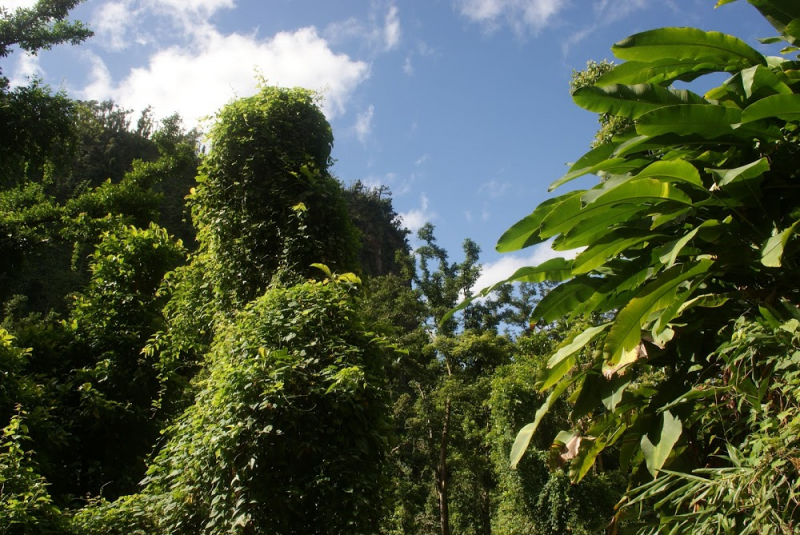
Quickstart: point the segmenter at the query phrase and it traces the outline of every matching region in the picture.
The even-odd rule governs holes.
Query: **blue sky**
[[[94,30],[97,35],[79,47],[61,46],[33,57],[17,52],[3,61],[3,72],[17,84],[34,74],[77,99],[112,100],[137,112],[150,104],[159,118],[179,111],[189,127],[233,98],[254,93],[258,74],[272,84],[319,89],[325,96],[324,109],[336,135],[334,174],[346,184],[357,179],[370,185],[387,185],[392,190],[395,207],[412,231],[428,220],[434,224],[439,242],[458,260],[462,241],[469,237],[482,246],[486,285],[519,267],[546,259],[552,254],[545,245],[508,256],[495,253],[494,246],[501,233],[548,197],[547,186],[587,150],[597,124],[595,116],[573,105],[567,90],[570,73],[590,60],[612,59],[610,45],[634,33],[663,26],[691,26],[734,34],[756,47],[756,38],[775,34],[769,26],[744,0],[716,9],[712,0],[342,0],[88,0],[72,13]],[[0,0],[5,9],[30,6],[34,0]]]

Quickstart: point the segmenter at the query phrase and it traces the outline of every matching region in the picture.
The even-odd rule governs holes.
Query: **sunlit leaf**
[[[636,125],[636,132],[642,135],[653,136],[672,133],[684,136],[695,134],[708,139],[732,133],[733,131],[732,125],[741,122],[741,113],[738,109],[725,106],[690,104],[662,107],[642,115]]]
[[[640,61],[656,61],[665,59],[698,61],[706,59],[726,64],[747,65],[767,64],[765,58],[757,51],[738,38],[719,32],[708,32],[693,28],[663,28],[647,31],[631,36],[615,44],[612,49],[616,57],[627,60]]]
[[[781,267],[782,263],[782,258],[785,247],[791,237],[794,233],[795,229],[799,222],[795,222],[794,224],[782,231],[770,237],[763,246],[761,252],[761,262],[764,266],[771,267]]]
[[[580,194],[580,192],[573,192],[547,200],[542,203],[528,216],[516,223],[503,234],[498,241],[495,249],[499,252],[511,252],[545,241],[539,237],[539,227],[542,220],[545,217],[557,206],[566,199]]]
[[[645,286],[638,295],[627,304],[618,314],[605,341],[603,352],[607,363],[612,366],[619,362],[624,352],[632,350],[640,343],[642,326],[652,312],[665,308],[672,304],[680,284],[687,280],[703,275],[712,267],[713,261],[704,259],[696,262],[676,266],[660,274],[656,279]]]
[[[741,123],[747,123],[767,118],[777,118],[786,121],[796,121],[800,120],[800,94],[779,94],[766,97],[755,102],[746,108],[741,115]]]
[[[649,434],[642,437],[641,444],[642,451],[649,471],[655,477],[664,465],[669,456],[682,433],[682,424],[680,420],[672,415],[670,411],[667,410],[662,413],[662,425],[653,438]]]
[[[599,113],[604,113],[636,119],[647,112],[667,105],[688,104],[709,104],[704,98],[689,91],[666,88],[654,84],[619,85],[615,84],[603,87],[589,86],[578,89],[573,94],[573,99],[578,105],[587,110]]]

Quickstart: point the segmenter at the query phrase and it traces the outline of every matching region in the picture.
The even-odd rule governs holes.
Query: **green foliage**
[[[349,216],[360,234],[361,248],[359,252],[359,261],[363,274],[369,276],[382,276],[390,273],[398,275],[404,266],[396,258],[396,253],[410,254],[407,238],[409,231],[403,227],[392,206],[391,197],[388,187],[368,188],[358,180],[343,190]]]
[[[783,382],[776,380],[769,367],[787,366],[791,355],[778,352],[775,365],[759,357],[735,362],[721,356],[731,339],[724,330],[739,318],[747,323],[761,307],[771,310],[778,324],[791,318],[799,301],[795,283],[799,274],[794,236],[800,201],[793,184],[797,177],[798,117],[794,110],[799,93],[794,61],[765,56],[735,37],[683,27],[642,32],[616,44],[612,50],[619,58],[629,60],[597,78],[595,86],[584,86],[573,93],[576,103],[590,110],[629,120],[631,126],[589,152],[553,188],[588,173],[602,177],[599,184],[543,203],[499,239],[498,250],[514,250],[554,237],[553,247],[561,251],[585,246],[568,267],[572,278],[555,289],[533,311],[533,321],[549,322],[566,313],[571,318],[611,314],[611,320],[582,343],[594,342],[597,348],[589,362],[577,367],[563,346],[546,364],[538,386],[543,390],[554,384],[553,397],[542,408],[555,406],[557,396],[566,391],[574,403],[567,432],[556,443],[566,443],[567,438],[581,440],[571,462],[571,478],[579,482],[605,451],[617,450],[622,468],[632,467],[632,483],[646,483],[656,476],[646,495],[665,497],[655,506],[661,516],[662,530],[679,529],[691,517],[673,516],[679,510],[709,517],[733,510],[719,501],[727,494],[717,490],[727,485],[738,493],[724,504],[748,509],[749,490],[774,488],[777,516],[764,510],[758,522],[734,524],[736,532],[795,522],[780,508],[793,494],[796,476],[759,472],[764,466],[735,461],[730,453],[762,434],[765,440],[785,443],[791,449],[793,430],[761,425],[729,426],[730,415],[708,410],[723,384],[742,374],[751,378],[738,384],[758,399]],[[668,86],[677,81],[690,81],[711,71],[729,73],[729,79],[703,96]],[[750,2],[767,15],[787,40],[794,15],[768,0]],[[729,476],[745,466],[753,477],[769,477],[745,492],[743,476],[733,484]],[[702,487],[709,503],[690,501]],[[797,401],[787,400],[783,410],[795,411]],[[703,472],[717,462],[721,471]],[[560,269],[551,280],[565,277]]]
[[[584,323],[560,324],[530,332],[517,341],[512,362],[498,369],[493,378],[491,396],[488,401],[493,416],[489,438],[492,448],[492,458],[498,480],[494,498],[496,508],[493,518],[493,530],[499,533],[517,534],[526,533],[596,533],[604,527],[625,487],[625,477],[617,470],[612,456],[605,456],[603,464],[577,484],[570,484],[568,472],[563,466],[573,453],[574,444],[567,445],[557,433],[567,422],[572,405],[563,399],[555,399],[549,411],[543,412],[528,452],[513,470],[509,467],[508,453],[515,441],[514,431],[530,419],[533,408],[543,403],[544,397],[536,387],[542,371],[547,366],[547,354],[555,348],[565,346],[586,328]],[[580,362],[587,362],[592,352],[584,351],[580,356]]]
[[[19,8],[11,12],[4,7],[0,8],[0,58],[8,56],[11,52],[11,48],[15,45],[28,52],[35,54],[42,49],[49,49],[56,45],[68,42],[74,45],[79,44],[94,34],[78,21],[71,22],[67,20],[69,12],[84,0],[38,0],[31,8]]]
[[[380,341],[364,330],[350,277],[343,276],[337,280],[310,282],[288,288],[272,288],[221,328],[208,358],[208,369],[194,404],[167,430],[168,441],[149,468],[144,495],[152,502],[148,509],[157,533],[374,533],[383,506],[375,497],[381,485],[381,465],[386,443],[384,396],[382,389],[383,353]],[[116,512],[99,512],[112,520]]]
[[[0,442],[0,531],[5,534],[14,535],[43,535],[64,533],[63,518],[60,511],[53,503],[46,480],[38,473],[36,464],[32,457],[31,451],[24,449],[23,445],[30,440],[27,426],[24,421],[25,414],[19,407],[4,430]]]
[[[316,103],[318,97],[312,92],[302,89],[286,89],[264,86],[257,95],[232,102],[220,111],[209,135],[211,150],[200,169],[197,189],[192,197],[193,215],[202,251],[212,251],[217,260],[212,267],[213,289],[225,307],[241,306],[263,293],[279,268],[285,265],[300,275],[312,275],[311,263],[320,262],[339,270],[355,269],[357,240],[355,230],[347,216],[339,184],[328,172],[333,138],[330,127]],[[304,219],[298,228],[296,206],[308,209]],[[289,239],[294,240],[291,247],[283,250]]]

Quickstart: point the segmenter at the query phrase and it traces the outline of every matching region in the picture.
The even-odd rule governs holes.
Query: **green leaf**
[[[699,226],[679,239],[670,242],[661,248],[659,248],[659,261],[664,264],[666,268],[670,268],[674,265],[678,255],[680,252],[692,238],[696,235],[699,230]]]
[[[723,188],[729,185],[754,179],[759,177],[770,170],[769,162],[766,158],[762,158],[754,162],[734,169],[705,169],[715,177],[715,181],[718,187]]]
[[[718,0],[717,4],[713,7],[715,7],[715,9],[730,3],[732,3],[737,0]]]
[[[704,274],[712,267],[714,261],[705,259],[695,262],[676,266],[663,272],[653,281],[645,286],[635,298],[631,299],[618,314],[605,341],[603,349],[604,357],[608,364],[612,366],[617,364],[624,353],[633,349],[641,342],[641,328],[652,312],[665,308],[673,304],[679,286],[685,281]]]
[[[655,235],[648,232],[643,234],[642,231],[630,229],[619,229],[595,240],[591,246],[576,257],[574,264],[573,272],[575,275],[587,273],[592,270],[601,265],[607,260],[630,248],[652,239]]]
[[[767,118],[777,118],[786,121],[796,121],[800,120],[800,94],[779,94],[766,97],[755,102],[743,110],[741,117],[741,122],[746,123]]]
[[[614,227],[617,223],[628,222],[636,213],[649,209],[646,205],[624,205],[610,208],[606,211],[597,214],[591,218],[582,221],[566,233],[559,236],[552,244],[552,248],[557,251],[565,251],[587,246],[594,242],[599,236],[608,233],[610,228]]]
[[[690,163],[683,160],[671,160],[667,161],[658,161],[650,165],[637,174],[635,178],[654,178],[670,182],[682,182],[691,184],[704,189],[704,186],[698,170]]]
[[[541,379],[537,384],[536,388],[541,391],[545,391],[555,384],[571,369],[574,364],[576,354],[589,344],[593,342],[598,338],[606,331],[610,324],[607,323],[602,325],[590,328],[570,337],[561,344],[556,352],[550,357],[542,374]]]
[[[594,294],[597,288],[602,283],[599,279],[586,276],[581,276],[564,283],[551,290],[538,302],[531,315],[531,323],[548,324],[560,318],[570,315],[578,309]]]
[[[633,84],[648,83],[664,85],[675,80],[690,81],[700,76],[713,72],[727,70],[727,64],[712,61],[678,60],[671,58],[667,58],[656,61],[628,61],[617,66],[599,78],[595,85],[601,87],[613,84]]]
[[[516,223],[503,234],[498,241],[495,249],[499,252],[511,252],[545,241],[539,237],[539,227],[542,220],[545,217],[562,202],[576,195],[580,195],[580,192],[573,192],[547,200],[542,203],[528,216]]]
[[[576,90],[573,94],[573,99],[577,105],[590,111],[637,119],[646,112],[668,105],[687,104],[709,104],[704,98],[690,91],[665,88],[651,84],[639,84],[635,85],[612,85],[604,87],[588,86]]]
[[[624,158],[609,158],[601,161],[591,166],[578,168],[570,171],[557,180],[550,184],[547,191],[552,191],[564,184],[575,179],[588,174],[593,174],[627,162]],[[573,168],[581,162],[579,160],[573,167]]]
[[[640,206],[645,203],[656,203],[664,201],[673,201],[681,204],[692,205],[692,199],[669,183],[663,183],[654,179],[646,178],[627,181],[609,190],[602,188],[591,190],[591,197],[586,198],[586,194],[569,198],[546,216],[542,221],[540,227],[540,237],[549,237],[569,231],[582,221],[586,220],[606,211],[613,206],[627,204]],[[590,202],[584,208],[581,204],[584,199]]]
[[[708,32],[693,28],[661,28],[633,35],[615,44],[612,49],[616,57],[627,60],[652,62],[665,59],[698,61],[708,60],[731,65],[766,65],[766,59],[757,51],[738,38],[718,32]]]
[[[708,139],[733,132],[732,125],[741,122],[741,113],[738,109],[717,105],[708,105],[691,104],[683,105],[665,106],[642,115],[636,125],[636,132],[642,135],[653,136],[672,133],[683,136],[695,134]]]
[[[768,89],[770,93],[787,94],[793,94],[792,89],[783,82],[770,68],[759,65],[741,71],[737,74],[725,82],[725,86],[731,88],[737,93],[744,97],[745,100],[749,99],[762,90]]]
[[[778,32],[785,35],[790,42],[794,43],[796,39],[787,33],[787,27],[796,19],[800,18],[800,7],[795,0],[748,0],[750,4],[757,8],[762,14]]]
[[[673,448],[679,439],[682,433],[682,424],[680,420],[672,415],[670,411],[667,410],[662,413],[662,424],[652,441],[649,435],[644,435],[641,440],[641,447],[649,471],[655,477],[658,471],[663,467]]]
[[[769,238],[761,249],[761,263],[767,267],[781,267],[782,263],[782,258],[785,247],[791,237],[794,233],[795,229],[799,222],[796,222],[786,229]]]
[[[510,457],[510,468],[516,469],[542,419],[552,405],[558,398],[580,375],[576,375],[559,383],[550,394],[543,405],[537,411],[533,422],[523,427],[519,432],[512,446]]]

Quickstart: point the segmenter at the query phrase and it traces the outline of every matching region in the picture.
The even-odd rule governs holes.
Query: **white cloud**
[[[40,65],[38,56],[26,53],[23,53],[19,55],[14,73],[10,80],[10,84],[13,86],[20,86],[27,85],[32,77],[43,77],[45,73]]]
[[[500,182],[494,179],[488,182],[483,184],[479,189],[479,193],[487,193],[490,198],[498,198],[502,196],[511,186],[511,182]]]
[[[366,143],[367,137],[371,134],[372,128],[372,121],[374,114],[374,106],[370,105],[367,109],[357,115],[355,126],[354,126],[357,137],[362,144]]]
[[[401,37],[401,30],[400,21],[398,15],[398,8],[393,4],[389,9],[385,18],[385,23],[383,31],[384,35],[385,50],[393,50],[399,45]]]
[[[411,59],[411,55],[407,56],[404,63],[403,68],[404,73],[409,76],[413,75],[414,71],[413,65]]]
[[[530,253],[526,255],[516,254],[509,254],[502,256],[499,260],[487,264],[483,264],[481,276],[478,279],[474,287],[477,291],[491,286],[501,281],[506,279],[519,269],[526,266],[535,266],[553,258],[562,257],[569,259],[574,258],[582,249],[578,249],[567,251],[556,251],[551,248],[552,240],[548,241],[533,247]]]
[[[422,193],[421,198],[421,207],[419,208],[400,213],[399,217],[403,226],[413,233],[420,229],[424,224],[436,218],[437,214],[433,211],[429,211],[429,201],[426,195]]]
[[[130,0],[125,0],[104,3],[94,12],[91,25],[100,41],[111,50],[121,50],[127,48],[137,38],[133,38],[128,34],[136,25],[140,12],[136,10]]]
[[[12,12],[17,9],[24,8],[30,8],[34,6],[37,2],[37,0],[3,0],[1,7],[5,8],[7,11]]]
[[[191,47],[175,46],[156,52],[145,66],[132,69],[126,78],[117,82],[110,79],[108,71],[98,58],[93,58],[93,70],[90,84],[81,91],[81,98],[100,100],[112,99],[122,106],[140,111],[150,104],[159,118],[178,111],[190,128],[201,118],[212,114],[233,97],[253,94],[256,90],[254,71],[262,72],[268,83],[284,86],[299,86],[324,92],[323,110],[330,118],[343,113],[352,91],[369,76],[369,66],[361,61],[355,61],[346,55],[334,53],[313,27],[304,28],[291,32],[282,32],[267,40],[259,40],[253,35],[230,34],[223,35],[208,26]]]
[[[375,52],[385,52],[396,49],[401,42],[402,32],[398,9],[395,4],[390,4],[382,20],[377,16],[374,8],[367,21],[361,21],[352,17],[343,21],[331,23],[322,31],[325,38],[334,43],[341,43],[356,39],[363,41]]]
[[[550,23],[552,18],[567,5],[568,0],[456,0],[457,6],[462,15],[475,22],[481,23],[491,30],[496,29],[504,23],[511,27],[517,34],[522,34],[527,30],[537,33]]]
[[[565,56],[571,47],[577,44],[597,30],[613,23],[628,16],[635,11],[647,8],[648,4],[647,0],[598,0],[594,2],[592,7],[594,12],[593,23],[587,26],[580,28],[572,33],[565,41],[561,47]]]

